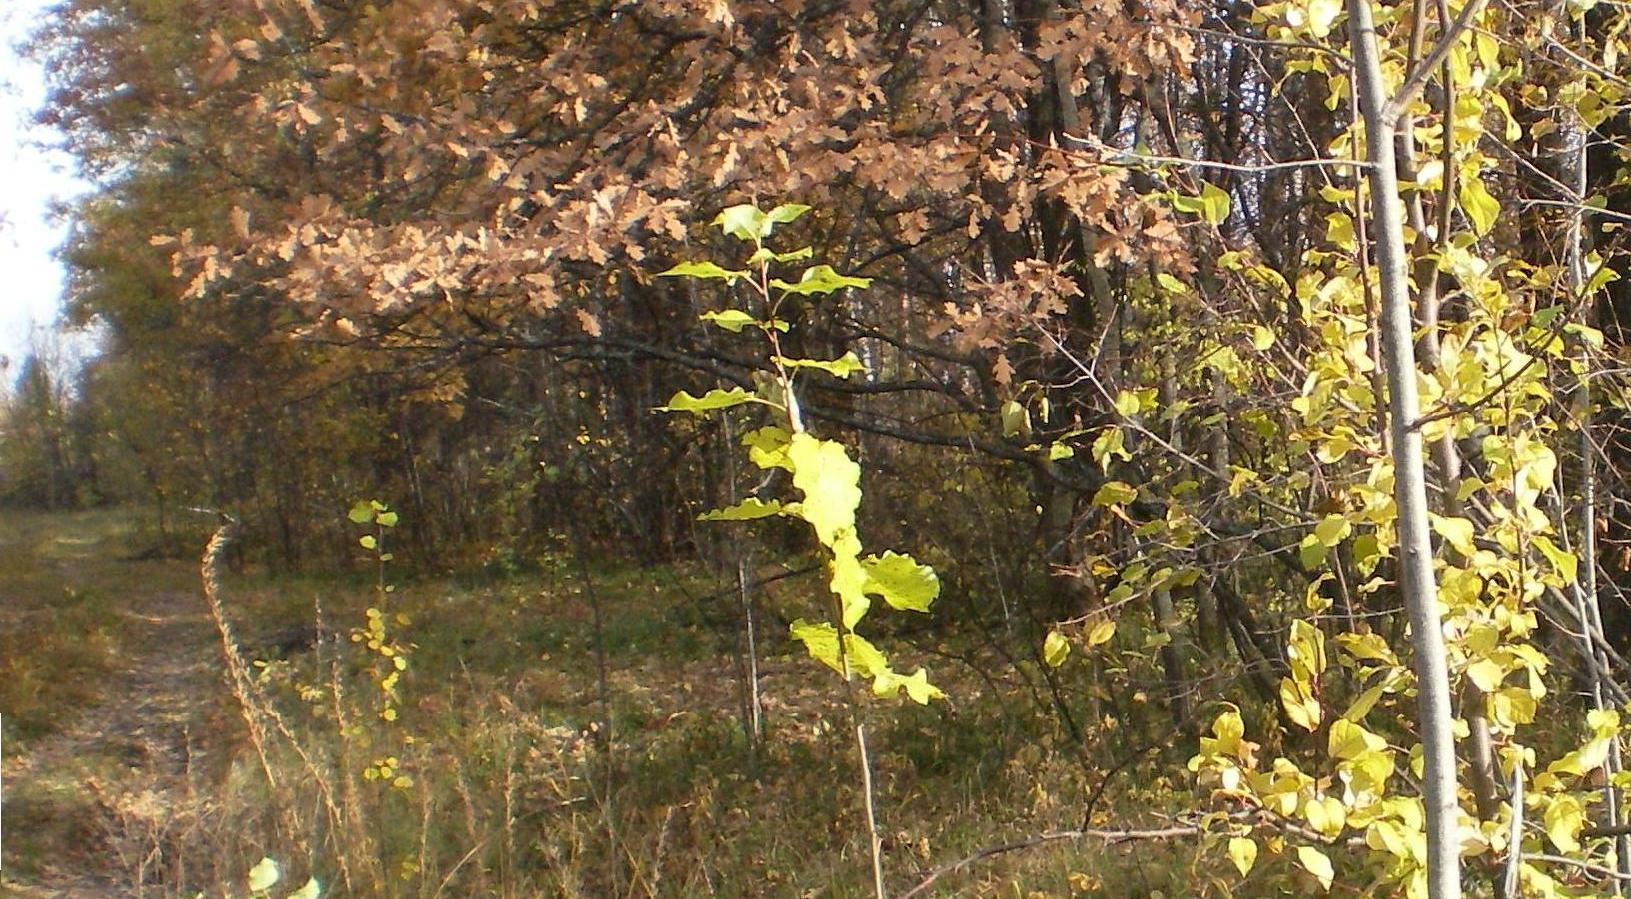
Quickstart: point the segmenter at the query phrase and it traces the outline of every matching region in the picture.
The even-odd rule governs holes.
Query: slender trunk
[[[1417,349],[1422,367],[1431,373],[1440,369],[1441,347],[1439,330],[1443,301],[1436,255],[1448,249],[1454,193],[1454,140],[1447,126],[1443,144],[1444,181],[1436,211],[1436,236],[1427,220],[1421,190],[1411,192],[1407,207],[1411,228],[1416,232],[1415,253],[1416,314],[1421,325]],[[1463,684],[1459,697],[1461,714],[1469,729],[1465,745],[1469,760],[1469,778],[1479,820],[1492,820],[1499,812],[1497,772],[1483,691],[1470,681]],[[1451,429],[1447,428],[1431,448],[1438,481],[1441,514],[1455,519],[1463,515],[1457,492],[1463,462]],[[1408,181],[1417,181],[1414,119],[1407,115],[1400,121],[1396,135],[1403,178]],[[1439,115],[1443,123],[1453,122],[1456,95],[1452,69],[1446,60],[1440,71]],[[1409,57],[1420,64],[1427,24],[1427,0],[1415,0]],[[1437,9],[1442,33],[1448,33],[1453,23],[1445,0],[1438,0]],[[1453,548],[1443,546],[1447,559],[1465,565],[1467,560],[1456,559]]]
[[[1190,718],[1187,675],[1185,671],[1183,637],[1171,591],[1163,587],[1153,592],[1152,599],[1155,623],[1167,640],[1160,650],[1167,687],[1167,702],[1175,725],[1181,730],[1188,729]],[[1163,362],[1164,374],[1161,390],[1161,403],[1170,409],[1176,401],[1176,365],[1170,354]],[[1168,439],[1175,448],[1182,449],[1182,438],[1175,421],[1169,430]]]
[[[1596,540],[1597,490],[1595,449],[1592,439],[1593,414],[1590,376],[1582,376],[1577,393],[1581,461],[1580,558],[1582,578],[1576,585],[1582,623],[1589,623],[1589,631],[1603,632],[1597,577],[1597,545]],[[1582,304],[1583,316],[1589,325],[1593,315],[1589,298],[1583,295],[1587,283],[1584,254],[1582,214],[1578,209],[1571,214],[1567,250],[1568,274],[1571,291]],[[1617,828],[1624,819],[1621,793],[1614,781],[1623,766],[1619,739],[1612,741],[1604,769],[1608,777],[1603,789],[1608,827]],[[1578,122],[1570,121],[1566,131],[1571,153],[1572,185],[1576,198],[1584,198],[1586,191],[1586,137]],[[1584,648],[1592,680],[1594,707],[1601,711],[1611,706],[1605,695],[1604,684],[1608,661],[1605,653],[1595,647],[1588,631]],[[1615,895],[1626,896],[1626,876],[1631,874],[1631,836],[1617,833],[1615,841],[1615,868],[1621,878],[1615,881]],[[1583,372],[1590,372],[1589,365],[1581,367]]]
[[[736,654],[742,721],[748,749],[750,767],[757,776],[762,726],[761,720],[762,708],[759,692],[754,606],[747,578],[748,554],[741,541],[731,540],[730,544],[735,573],[741,630]],[[726,485],[724,495],[727,506],[738,503],[737,481],[738,477],[734,451],[735,435],[729,416],[721,416],[722,449],[725,460]]]
[[[1411,626],[1418,697],[1418,714],[1424,758],[1422,779],[1426,820],[1428,893],[1431,899],[1457,899],[1461,894],[1457,818],[1459,813],[1448,668],[1432,563],[1421,433],[1415,425],[1419,410],[1403,223],[1403,206],[1394,155],[1395,121],[1384,112],[1388,102],[1369,0],[1347,0],[1354,81],[1364,119],[1371,194],[1371,221],[1381,297],[1381,330],[1389,393],[1389,425],[1395,474],[1400,585]]]

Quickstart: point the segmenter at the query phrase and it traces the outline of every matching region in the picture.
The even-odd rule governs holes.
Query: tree
[[[1612,207],[1595,212],[1596,255],[1575,245],[1581,208],[1599,209],[1555,158],[1594,149],[1577,173],[1618,204],[1619,160],[1602,148],[1623,130],[1621,10],[1316,0],[1250,4],[988,2],[555,4],[502,0],[417,4],[75,1],[42,46],[58,66],[58,119],[88,162],[120,177],[81,210],[88,234],[74,259],[85,310],[113,319],[133,434],[164,434],[190,418],[198,453],[180,461],[222,502],[254,505],[266,522],[312,520],[294,504],[385,481],[414,496],[426,546],[466,549],[582,521],[646,561],[683,554],[722,455],[719,434],[648,414],[675,390],[748,396],[777,379],[778,361],[742,351],[701,316],[714,297],[650,273],[717,256],[712,214],[772,197],[817,208],[787,228],[836,269],[873,280],[869,292],[785,302],[780,357],[864,362],[868,376],[813,381],[799,399],[803,420],[849,436],[877,469],[911,474],[878,487],[902,513],[865,522],[887,538],[940,547],[936,569],[1001,603],[965,602],[939,633],[1014,675],[1072,743],[1138,754],[1134,732],[1196,731],[1197,796],[1259,810],[1217,824],[1243,874],[1264,831],[1279,830],[1303,875],[1329,886],[1339,865],[1378,890],[1454,896],[1461,859],[1507,857],[1529,893],[1559,890],[1535,844],[1587,864],[1587,773],[1613,763],[1618,717],[1559,698],[1567,665],[1588,667],[1608,706],[1625,699],[1625,661],[1593,621],[1592,602],[1623,580],[1611,550],[1590,551],[1624,484],[1610,425],[1625,403],[1611,339],[1585,313],[1622,268]],[[1517,846],[1497,781],[1529,778]],[[1157,712],[1099,684],[1112,670],[1154,691]],[[1567,746],[1531,726],[1561,717],[1576,723]],[[1469,729],[1468,765],[1458,768],[1451,735],[1458,715]],[[1083,725],[1109,717],[1127,725],[1113,736]],[[1422,794],[1401,770],[1422,758]]]

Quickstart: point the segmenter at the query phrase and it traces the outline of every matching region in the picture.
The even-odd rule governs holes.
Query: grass
[[[130,552],[134,529],[128,515],[100,511],[53,515],[8,510],[0,519],[0,671],[0,711],[6,715],[5,732],[14,747],[51,734],[99,697],[99,681],[113,669],[124,647],[120,600],[131,578],[155,578],[147,583],[160,589],[176,581],[165,565],[122,561]]]
[[[258,741],[245,733],[243,712],[217,683],[195,685],[184,770],[178,775],[92,763],[43,771],[10,793],[8,812],[41,824],[26,852],[44,859],[90,844],[145,896],[178,897],[231,888],[263,853],[283,860],[290,883],[314,873],[340,895],[405,897],[520,896],[870,896],[855,759],[840,681],[793,648],[781,623],[818,605],[814,578],[787,578],[769,592],[761,640],[767,738],[755,754],[743,734],[731,649],[733,596],[698,566],[653,569],[555,559],[525,573],[501,579],[424,578],[381,595],[365,577],[228,578],[224,599],[245,643],[321,614],[329,627],[349,635],[378,607],[407,663],[389,703],[378,679],[395,665],[365,641],[325,644],[256,666],[251,713],[266,732]],[[928,708],[867,702],[890,884],[904,891],[926,870],[1005,840],[1073,826],[1104,765],[1067,745],[1050,721],[1024,712],[948,662],[936,662],[934,675],[954,701]],[[4,664],[35,673],[26,692],[7,677],[1,694],[36,742],[51,732],[61,710],[117,699],[117,686],[100,678],[119,656],[161,653],[164,647],[134,645],[118,611],[134,590],[197,589],[186,563],[132,562],[119,546],[134,533],[119,514],[9,518],[0,537],[0,577],[7,586],[26,581],[36,602],[5,610],[34,629]],[[991,859],[939,882],[930,896],[1225,895],[1206,884],[1221,862],[1214,851],[1197,874],[1193,842],[1131,848],[1064,843]],[[1129,809],[1183,806],[1180,786],[1154,782],[1107,796],[1113,821]],[[603,731],[598,651],[604,651],[612,736]],[[82,756],[109,760],[120,752],[112,736]],[[269,785],[257,745],[277,781]],[[604,622],[596,643],[595,606]]]

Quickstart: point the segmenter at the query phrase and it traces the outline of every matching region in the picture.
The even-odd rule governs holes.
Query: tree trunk
[[[1461,894],[1457,821],[1459,812],[1448,669],[1431,552],[1422,439],[1415,424],[1419,411],[1403,223],[1403,208],[1394,155],[1395,116],[1390,114],[1369,0],[1347,0],[1354,81],[1364,119],[1371,194],[1370,226],[1380,283],[1382,344],[1387,369],[1389,425],[1395,474],[1400,585],[1411,626],[1418,697],[1418,716],[1424,755],[1423,788],[1426,820],[1428,891],[1431,899],[1457,899]]]

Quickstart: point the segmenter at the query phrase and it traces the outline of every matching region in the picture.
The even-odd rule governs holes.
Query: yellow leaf
[[[1067,638],[1058,631],[1051,631],[1045,639],[1043,649],[1043,660],[1050,667],[1057,668],[1068,658],[1070,651],[1070,644]]]
[[[861,499],[859,466],[849,458],[843,445],[832,441],[824,441],[803,433],[793,435],[786,454],[793,467],[793,485],[805,495],[799,513],[812,527],[823,544],[832,547],[840,532],[854,527],[856,510]]]
[[[1332,27],[1342,8],[1342,0],[1310,0],[1308,7],[1308,27],[1315,37],[1323,38],[1329,35]]]
[[[1338,514],[1332,514],[1324,517],[1320,523],[1315,526],[1313,533],[1317,540],[1326,547],[1333,547],[1340,543],[1350,532],[1351,527],[1345,516]]]
[[[1289,718],[1296,724],[1310,732],[1317,731],[1321,715],[1319,702],[1312,698],[1304,687],[1290,678],[1282,678],[1279,690],[1280,698]]]
[[[1301,846],[1296,850],[1299,862],[1305,870],[1314,875],[1327,891],[1331,888],[1334,878],[1334,869],[1328,857],[1319,850],[1309,846]]]
[[[1475,233],[1481,237],[1487,235],[1493,227],[1500,213],[1500,205],[1484,186],[1480,176],[1462,177],[1459,192],[1459,204],[1473,226]]]
[[[1480,690],[1486,693],[1492,692],[1498,689],[1506,674],[1505,670],[1498,664],[1486,656],[1475,661],[1467,667],[1466,674]]]
[[[1273,331],[1264,325],[1252,325],[1252,335],[1251,340],[1253,348],[1258,351],[1266,351],[1274,344],[1276,337]]]
[[[1562,852],[1573,852],[1581,848],[1577,838],[1584,826],[1584,811],[1578,800],[1570,794],[1562,794],[1551,798],[1543,814],[1543,821],[1548,838]]]
[[[1451,518],[1435,515],[1430,515],[1433,530],[1445,540],[1464,558],[1471,558],[1476,552],[1476,547],[1473,541],[1474,533],[1474,525],[1465,518]]]
[[[1156,275],[1157,283],[1166,291],[1177,294],[1182,294],[1188,292],[1188,287],[1183,282],[1171,275],[1165,272],[1161,272]]]
[[[1298,619],[1291,623],[1288,644],[1288,656],[1294,672],[1305,676],[1299,679],[1312,680],[1324,672],[1328,662],[1325,647],[1324,635],[1318,628],[1306,621]]]
[[[1331,464],[1339,461],[1347,455],[1354,447],[1353,441],[1342,435],[1336,435],[1328,439],[1320,441],[1315,449],[1317,457],[1322,463]]]
[[[1029,436],[1032,426],[1028,410],[1018,402],[1009,399],[1001,408],[1001,420],[1004,437],[1023,436]]]
[[[281,872],[278,863],[267,857],[260,860],[248,873],[248,887],[251,892],[263,892],[268,890],[280,880]]]
[[[1228,853],[1230,858],[1243,877],[1250,873],[1258,853],[1258,847],[1253,839],[1242,837],[1233,837],[1228,842]]]
[[[1334,797],[1324,797],[1310,803],[1310,806],[1317,806],[1321,808],[1322,823],[1314,826],[1322,834],[1333,839],[1341,834],[1346,824],[1346,808],[1340,800]]]
[[[1536,547],[1549,562],[1566,584],[1571,584],[1576,580],[1579,560],[1574,554],[1560,548],[1549,538],[1543,535],[1535,535],[1531,540]]]
[[[1376,751],[1386,748],[1385,738],[1370,732],[1363,727],[1344,718],[1333,722],[1328,737],[1328,746],[1330,755],[1340,760],[1352,760],[1367,752]]]
[[[1101,619],[1092,626],[1088,633],[1086,642],[1089,647],[1094,647],[1105,644],[1114,636],[1116,629],[1115,621],[1108,619]]]
[[[1323,835],[1328,834],[1331,829],[1331,822],[1328,812],[1322,801],[1316,798],[1308,800],[1305,804],[1303,810],[1303,816],[1313,830]]]
[[[1121,390],[1114,401],[1114,407],[1118,414],[1125,418],[1129,418],[1140,412],[1141,404],[1137,395],[1131,391]]]

